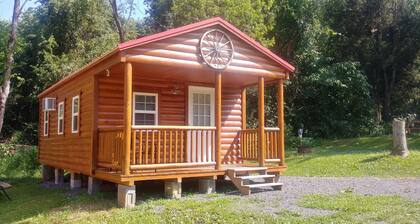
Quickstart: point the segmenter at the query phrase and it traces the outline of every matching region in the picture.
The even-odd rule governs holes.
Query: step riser
[[[247,195],[251,194],[251,190],[263,187],[270,187],[274,190],[281,190],[282,185],[281,183],[277,183],[278,177],[274,175],[267,175],[267,167],[255,167],[251,168],[243,168],[231,169],[227,170],[227,175],[232,182],[238,189],[242,195]],[[265,182],[255,182],[259,180],[263,180]],[[251,174],[258,174],[256,175],[249,175]]]

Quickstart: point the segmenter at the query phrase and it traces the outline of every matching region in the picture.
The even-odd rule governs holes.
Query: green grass
[[[336,195],[307,195],[299,202],[301,207],[330,210],[332,214],[324,216],[305,217],[289,211],[281,210],[275,211],[275,215],[259,211],[264,205],[261,201],[247,197],[228,195],[221,193],[203,196],[198,195],[194,192],[185,196],[180,200],[167,200],[156,194],[139,192],[137,206],[129,210],[116,208],[116,192],[106,192],[93,196],[89,196],[83,191],[77,194],[60,189],[46,189],[40,186],[41,180],[38,173],[33,177],[28,177],[26,173],[18,172],[9,176],[4,173],[1,177],[15,186],[8,191],[14,200],[10,203],[4,196],[0,194],[0,223],[178,223],[354,223],[367,223],[383,221],[387,223],[419,223],[420,217],[420,203],[411,201],[397,196],[366,196],[349,193],[343,193]],[[406,158],[389,156],[391,145],[391,136],[334,140],[323,140],[319,142],[314,153],[306,155],[298,155],[292,152],[287,153],[288,170],[285,175],[324,176],[368,176],[391,177],[420,177],[420,136],[409,138],[410,157]]]
[[[331,210],[333,214],[324,216],[305,217],[292,212],[279,209],[275,215],[255,210],[262,207],[260,200],[244,197],[221,194],[201,195],[194,194],[187,195],[180,200],[171,200],[163,199],[154,195],[142,195],[134,209],[121,209],[116,207],[116,192],[99,194],[91,197],[84,192],[75,194],[59,189],[45,189],[39,186],[40,178],[12,179],[15,186],[9,191],[14,200],[10,202],[6,201],[4,197],[0,196],[0,223],[204,223],[330,223],[366,223],[376,221],[384,221],[388,223],[416,223],[420,218],[420,203],[415,202],[395,196],[364,196],[347,193],[329,196],[321,195],[307,195],[299,202],[302,207]]]
[[[340,194],[331,196],[323,195],[307,195],[300,203],[301,206],[311,208],[330,210],[335,211],[335,213],[328,216],[311,218],[310,222],[319,223],[369,223],[380,222],[400,224],[409,223],[420,223],[420,204],[397,196],[363,196],[350,193],[342,193]]]
[[[408,137],[408,143],[410,154],[407,158],[402,158],[389,155],[392,147],[392,136],[372,137],[366,137],[349,139],[333,140],[323,140],[318,142],[313,153],[303,155],[299,155],[294,151],[286,151],[286,161],[288,168],[284,175],[297,176],[365,176],[388,177],[420,177],[420,135]]]

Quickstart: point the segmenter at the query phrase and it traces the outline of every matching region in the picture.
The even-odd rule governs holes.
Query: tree
[[[124,1],[119,5],[117,5],[117,0],[109,0],[112,9],[112,13],[115,25],[117,29],[119,36],[120,43],[126,42],[127,38],[127,32],[129,24],[131,19],[132,13],[135,8],[135,1],[133,0],[128,0]],[[124,14],[126,14],[126,18],[121,17]]]
[[[6,108],[6,103],[10,93],[11,80],[12,72],[12,68],[14,61],[14,52],[16,40],[19,18],[26,2],[25,0],[21,6],[20,0],[14,0],[14,5],[10,33],[6,51],[7,52],[3,75],[1,80],[0,95],[0,133],[1,133],[3,125],[4,120],[4,116]]]
[[[413,63],[420,48],[420,1],[396,0],[387,1],[379,0],[374,0],[370,1],[364,0],[327,0],[324,9],[324,19],[329,27],[339,34],[330,38],[328,56],[335,58],[335,60],[340,61],[354,60],[359,61],[370,82],[373,87],[372,94],[375,100],[376,108],[376,121],[390,121],[394,110],[399,105],[392,105],[394,95],[396,88],[406,75],[405,69]]]

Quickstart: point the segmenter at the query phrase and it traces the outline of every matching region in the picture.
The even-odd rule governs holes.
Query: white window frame
[[[158,107],[159,99],[159,94],[157,93],[136,92],[133,92],[133,98],[132,107],[133,111],[132,116],[132,125],[135,126],[145,126],[143,125],[135,125],[135,115],[136,113],[153,114],[155,115],[155,124],[153,125],[158,125],[158,111],[159,105]],[[136,96],[154,96],[155,98],[155,109],[154,111],[146,110],[136,110],[135,107],[135,103]]]
[[[57,112],[57,134],[60,135],[64,134],[64,129],[65,129],[64,125],[64,121],[65,111],[64,101],[62,101],[58,103]],[[61,105],[63,108],[62,115],[60,118],[60,109]],[[60,121],[62,121],[62,130],[60,133]]]
[[[193,127],[193,94],[196,93],[209,94],[210,96],[210,126],[213,127],[215,126],[215,89],[214,87],[194,86],[188,86],[188,124]]]
[[[48,136],[49,134],[49,111],[44,111],[43,124],[44,125],[43,128],[43,134],[44,136]]]
[[[72,115],[71,120],[72,118],[71,125],[72,123],[71,130],[72,128],[72,133],[77,133],[79,132],[80,120],[80,99],[79,95],[72,97]],[[74,107],[74,103],[77,98],[78,101],[78,105],[77,112],[75,112]],[[77,126],[75,131],[74,127],[75,129],[74,122],[74,117],[77,116],[78,121],[77,122]]]

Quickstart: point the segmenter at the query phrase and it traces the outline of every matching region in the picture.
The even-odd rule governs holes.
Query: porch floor
[[[133,185],[135,181],[158,180],[177,179],[199,177],[211,177],[216,178],[219,176],[226,176],[228,168],[247,167],[258,167],[258,164],[223,164],[219,170],[215,170],[213,166],[206,167],[188,168],[166,169],[157,169],[145,170],[134,172],[129,175],[123,175],[118,171],[108,171],[103,169],[99,169],[95,170],[94,176],[97,178],[116,183],[120,184]],[[286,169],[288,165],[281,166],[272,164],[268,164],[264,167],[267,167],[267,173],[273,173],[282,174]]]

